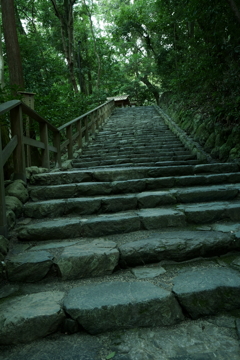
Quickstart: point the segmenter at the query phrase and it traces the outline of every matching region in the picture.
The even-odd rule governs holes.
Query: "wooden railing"
[[[4,179],[4,165],[13,153],[14,179],[21,179],[26,182],[25,149],[25,145],[41,149],[41,166],[50,169],[50,152],[54,152],[54,160],[58,167],[61,167],[61,154],[67,146],[68,159],[73,159],[73,146],[76,141],[79,149],[83,147],[83,138],[86,144],[90,135],[94,134],[96,130],[100,128],[106,119],[110,116],[114,109],[114,101],[109,101],[92,110],[85,114],[80,116],[58,128],[57,128],[25,104],[17,100],[13,100],[0,105],[0,116],[10,112],[10,119],[11,139],[4,149],[2,149],[1,136],[0,130],[0,234],[7,237],[8,233],[6,213]],[[38,140],[25,136],[24,135],[23,120],[23,113],[39,124],[39,132],[36,137],[40,139]],[[34,125],[34,131],[37,128]],[[51,136],[48,135],[51,131]],[[60,139],[63,139],[62,144]]]

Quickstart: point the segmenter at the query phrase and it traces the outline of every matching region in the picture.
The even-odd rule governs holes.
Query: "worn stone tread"
[[[170,292],[146,282],[116,282],[112,283],[105,283],[88,285],[70,290],[64,301],[64,309],[71,317],[78,321],[81,326],[91,334],[95,334],[110,330],[148,326],[172,325],[177,323],[184,319],[181,309],[175,299]],[[158,316],[155,316],[157,312]]]
[[[89,182],[63,184],[48,186],[30,186],[29,190],[31,199],[34,201],[50,199],[59,199],[83,196],[89,196],[125,193],[129,192],[134,193],[151,190],[167,189],[173,187],[191,187],[201,185],[201,186],[223,184],[234,184],[240,182],[240,172],[235,173],[206,175],[175,176],[156,178],[148,178],[125,180],[121,180],[110,182],[95,182],[97,181]]]

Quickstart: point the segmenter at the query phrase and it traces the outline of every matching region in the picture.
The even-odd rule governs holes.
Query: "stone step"
[[[62,282],[60,286],[55,283],[46,287],[46,283],[40,283],[37,292],[35,284],[28,286],[24,285],[16,287],[6,285],[1,289],[2,295],[0,313],[0,344],[5,345],[1,350],[5,360],[14,360],[27,358],[34,360],[38,349],[42,349],[38,355],[43,356],[51,354],[49,345],[59,348],[61,355],[71,352],[73,356],[76,345],[84,344],[88,350],[96,349],[91,344],[97,341],[93,334],[98,334],[101,346],[97,348],[97,353],[93,352],[90,355],[81,348],[81,353],[85,356],[78,359],[100,360],[111,355],[120,360],[126,358],[134,360],[141,349],[140,343],[144,350],[140,352],[147,359],[150,349],[154,360],[161,359],[165,360],[174,359],[202,359],[237,360],[239,356],[239,341],[237,336],[239,328],[240,284],[239,271],[232,268],[232,263],[238,261],[239,255],[234,261],[224,257],[219,258],[219,262],[208,259],[181,263],[163,263],[153,266],[143,266],[113,274],[110,278],[106,277],[89,281],[76,281],[69,287],[67,283]],[[23,344],[46,336],[57,331],[63,331],[64,338],[60,333],[27,346],[6,347],[6,345]],[[104,353],[102,345],[107,343],[108,345]],[[78,333],[70,337],[65,334]],[[90,338],[86,333],[92,334]]]
[[[30,190],[31,198],[36,201],[40,199],[47,201],[25,204],[25,219],[20,219],[18,227],[13,231],[9,254],[0,265],[5,279],[0,291],[0,344],[4,345],[3,360],[31,360],[47,358],[90,360],[114,359],[119,360],[160,360],[195,360],[199,359],[238,360],[240,347],[236,337],[240,334],[239,310],[240,302],[240,207],[239,194],[240,172],[238,164],[198,164],[196,159],[162,162],[149,166],[148,148],[152,157],[173,150],[181,156],[188,154],[175,135],[170,132],[152,107],[141,107],[126,109],[117,109],[102,131],[97,134],[88,146],[83,148],[83,159],[89,167],[89,161],[105,161],[98,169],[92,168],[42,174],[34,176]],[[119,161],[130,155],[139,158],[134,165],[129,163],[112,165],[115,154]],[[33,347],[13,346],[37,339]],[[46,215],[49,219],[38,219]]]
[[[25,217],[34,218],[42,218],[47,217],[52,218],[71,214],[86,215],[100,213],[107,213],[124,211],[129,210],[135,210],[143,208],[152,208],[160,206],[181,203],[187,203],[212,201],[231,200],[237,198],[239,195],[240,183],[236,184],[193,187],[189,189],[183,188],[175,188],[170,190],[154,191],[148,191],[140,193],[130,194],[94,196],[95,197],[85,197],[70,199],[60,199],[28,203],[24,205],[23,212]]]
[[[238,172],[239,168],[238,164],[230,163],[215,163],[211,164],[186,165],[178,166],[154,167],[142,167],[110,169],[105,170],[101,169],[95,171],[91,170],[65,171],[67,172],[62,171],[35,175],[31,178],[31,183],[41,185],[59,185],[65,183],[76,183],[94,181],[98,181],[102,182],[107,181],[113,181],[137,179],[162,177],[171,176],[176,176],[206,174],[206,173],[213,174]]]
[[[74,163],[73,166],[72,170],[77,169],[85,170],[85,169],[89,170],[92,169],[96,170],[97,169],[101,169],[101,168],[105,170],[111,168],[122,168],[124,165],[125,169],[127,167],[139,167],[154,166],[160,167],[161,166],[166,166],[187,165],[193,165],[202,164],[205,162],[194,159],[195,160],[179,160],[173,161],[175,160],[153,162],[153,163],[149,162],[139,163],[131,163],[133,162],[125,163],[121,163],[117,164],[111,163],[107,165],[99,165],[95,163],[92,164],[88,163],[83,166],[80,165],[75,167]]]
[[[2,350],[3,354],[4,360],[24,360],[27,354],[29,360],[35,360],[37,354],[39,354],[41,360],[49,357],[50,353],[58,359],[81,360],[99,360],[106,359],[113,356],[117,360],[136,360],[141,355],[142,360],[149,359],[150,352],[152,360],[211,360],[215,358],[219,360],[239,360],[239,342],[237,336],[237,327],[238,317],[230,314],[225,316],[214,316],[209,319],[200,319],[193,321],[184,321],[172,327],[148,328],[131,329],[122,331],[118,330],[96,335],[91,335],[84,332],[79,332],[70,336],[66,336],[67,332],[49,336],[47,338],[39,339],[30,344],[23,344],[6,347]],[[71,319],[67,319],[66,324],[72,323]],[[179,355],[179,352],[184,353],[184,355]],[[66,326],[69,332],[70,326]],[[121,340],[116,341],[117,337]],[[221,322],[221,326],[217,325]]]
[[[240,220],[240,201],[223,202],[219,201],[198,203],[193,205],[189,204],[176,205],[173,207],[168,206],[162,207],[141,209],[134,211],[129,211],[117,212],[113,214],[91,215],[84,215],[84,217],[72,217],[64,216],[48,220],[32,220],[30,224],[21,227],[17,229],[19,239],[24,241],[33,240],[39,241],[44,240],[73,238],[80,237],[88,237],[103,236],[116,233],[126,233],[134,231],[160,229],[164,228],[183,227],[187,225],[211,223],[225,219],[236,222]]]
[[[58,185],[46,186],[30,186],[29,191],[30,197],[32,201],[52,199],[67,199],[82,196],[90,196],[127,193],[137,193],[147,191],[163,190],[175,187],[187,187],[187,188],[195,186],[208,186],[218,184],[234,184],[240,182],[240,172],[235,173],[218,174],[208,175],[195,175],[157,178],[147,178],[109,182],[94,182],[70,183]]]
[[[118,163],[114,163],[113,161],[109,161],[109,164],[101,165],[96,165],[99,167],[119,167],[128,166],[134,167],[138,166],[139,167],[154,166],[166,166],[187,165],[194,165],[207,163],[201,160],[197,160],[196,158],[191,159],[175,160],[163,160],[159,161],[159,159],[153,163],[150,158],[149,160],[146,164],[146,162],[131,162],[131,160],[128,160],[128,162],[124,162],[122,163],[120,159]],[[85,159],[84,161],[85,164],[91,162],[91,157],[87,163]],[[72,162],[73,169],[75,166],[75,162]],[[76,163],[81,164],[81,162],[77,161],[76,162]],[[97,164],[102,163],[97,161],[96,161]]]
[[[121,154],[119,153],[114,155],[110,152],[111,153],[104,154],[104,156],[98,153],[95,153],[90,156],[85,154],[81,155],[79,159],[75,159],[74,161],[82,161],[80,160],[85,159],[90,160],[88,159],[97,160],[112,160],[124,158],[133,158],[131,157],[137,158],[137,156],[142,157],[153,157],[157,159],[160,155],[163,156],[188,155],[192,155],[189,151],[185,150],[180,151],[176,151],[172,150],[171,152],[162,151],[158,152],[154,151],[154,156],[152,151],[148,153],[144,152],[135,154],[134,150],[128,154],[125,153]]]
[[[137,150],[141,150],[148,149],[151,151],[151,149],[156,147],[156,149],[163,149],[165,148],[171,150],[171,148],[179,147],[184,148],[182,144],[179,140],[173,141],[159,141],[155,143],[150,143],[150,145],[148,141],[143,142],[142,144],[137,141],[131,145],[127,140],[118,144],[113,141],[109,143],[101,144],[96,143],[95,145],[94,141],[91,145],[91,149],[87,150],[90,151],[99,151],[107,149],[109,151],[118,149],[124,151],[131,151],[133,147]]]
[[[156,263],[163,261],[175,261],[180,262],[193,259],[200,256],[205,258],[215,256],[220,256],[232,252],[240,251],[240,233],[235,231],[224,233],[220,231],[201,231],[180,230],[176,231],[168,231],[156,232],[152,234],[147,232],[137,236],[133,233],[126,243],[124,240],[116,242],[105,239],[74,240],[60,241],[44,241],[37,245],[34,241],[26,246],[21,246],[8,254],[6,261],[6,272],[8,280],[12,282],[25,282],[29,283],[39,281],[43,279],[47,276],[52,276],[55,268],[55,275],[63,280],[71,280],[95,277],[99,277],[112,274],[116,268],[127,268]],[[225,231],[229,230],[225,224]],[[132,241],[132,238],[137,238],[137,240]],[[240,230],[240,224],[237,229]],[[134,272],[138,272],[137,268]]]
[[[140,158],[142,157],[129,159],[127,158],[123,159],[111,160],[93,161],[91,160],[87,161],[85,160],[81,161],[80,159],[77,161],[73,161],[72,163],[74,168],[88,168],[92,167],[92,168],[100,166],[109,166],[120,165],[129,166],[138,165],[139,167],[139,163],[143,166],[144,166],[152,164],[153,166],[157,163],[162,162],[167,162],[167,160],[172,161],[174,164],[174,161],[184,161],[196,159],[197,158],[193,155],[182,155],[178,156],[164,156],[156,158]]]

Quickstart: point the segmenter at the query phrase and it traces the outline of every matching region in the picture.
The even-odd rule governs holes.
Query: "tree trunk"
[[[22,66],[21,60],[20,51],[18,40],[16,26],[15,14],[14,5],[14,0],[1,0],[2,10],[2,15],[3,29],[6,47],[7,58],[9,70],[10,80],[10,84],[13,86],[18,87],[18,90],[24,90],[24,82]]]
[[[234,0],[228,0],[229,3],[231,8],[235,15],[239,23],[240,23],[240,12]]]
[[[157,87],[155,86],[148,80],[147,75],[144,75],[144,77],[140,77],[140,80],[147,86],[149,90],[153,95],[156,101],[157,105],[159,105],[159,91]]]
[[[57,5],[56,0],[51,0],[55,13],[58,18],[60,22],[61,30],[61,34],[63,50],[64,55],[67,62],[68,69],[69,73],[69,81],[72,86],[73,90],[77,93],[78,92],[78,88],[74,71],[74,66],[73,43],[73,6],[76,0],[64,0],[63,6]]]

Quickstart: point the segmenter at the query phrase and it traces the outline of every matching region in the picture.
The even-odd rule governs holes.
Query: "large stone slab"
[[[173,193],[172,193],[168,191],[154,191],[150,192],[149,191],[138,194],[137,197],[139,208],[154,208],[158,206],[166,205],[170,204],[174,204],[176,203],[176,199]]]
[[[223,200],[229,200],[233,199],[238,195],[239,191],[237,186],[233,187],[232,185],[224,185],[220,186],[203,186],[195,188],[189,188],[178,190],[176,196],[178,202],[184,203],[195,202],[199,202]]]
[[[8,280],[12,281],[31,282],[35,282],[40,280],[44,278],[49,271],[53,263],[53,256],[46,251],[30,251],[10,256],[6,263],[6,267]]]
[[[195,166],[194,169],[194,173],[198,174],[201,173],[225,173],[238,172],[239,170],[239,166],[238,164],[230,163],[216,163],[214,164],[200,164]]]
[[[167,227],[175,227],[184,226],[185,224],[185,217],[184,212],[169,208],[158,208],[154,209],[143,209],[137,212],[141,220],[143,227],[147,230],[162,228]]]
[[[44,292],[2,299],[0,309],[0,344],[5,345],[9,344],[26,343],[45,336],[58,330],[65,316],[59,304],[64,297],[64,293],[59,291],[49,291]]]
[[[152,236],[148,238],[123,244],[119,247],[120,255],[120,262],[122,266],[133,266],[156,262],[167,259],[171,260],[180,261],[187,260],[195,257],[204,256],[215,256],[223,254],[229,251],[240,249],[240,240],[236,238],[233,234],[225,234],[221,232],[207,231],[174,231],[172,232],[164,232]]]
[[[226,218],[227,218],[233,221],[240,221],[240,201],[226,202],[219,201],[219,202],[198,203],[191,205],[177,205],[177,209],[183,210],[186,215],[187,221],[191,223],[209,223]]]
[[[126,194],[128,195],[118,195],[106,197],[103,197],[101,203],[101,211],[105,213],[106,212],[114,212],[125,211],[133,209],[137,209],[137,200],[136,196],[131,194]]]
[[[51,217],[51,218],[58,217],[69,214],[76,214],[80,215],[91,214],[96,212],[100,209],[101,205],[101,198],[96,198],[82,197],[84,198],[67,199],[69,200],[60,199],[29,203],[24,206],[24,213],[26,217],[38,218]]]
[[[49,173],[39,174],[32,176],[31,181],[30,179],[31,184],[36,184],[45,186],[48,185],[57,185],[64,184],[79,183],[85,181],[90,181],[92,180],[91,175],[89,172],[83,171],[68,171],[64,172],[62,171],[58,171],[60,172]]]
[[[135,214],[131,212],[126,212],[124,213],[108,214],[104,215],[100,215],[91,219],[87,219],[82,222],[81,235],[91,237],[102,236],[118,233],[125,233],[140,230],[140,226],[141,226],[139,217]]]
[[[139,282],[112,282],[99,284],[95,284],[78,287],[70,290],[64,300],[64,309],[72,318],[77,320],[89,333],[95,334],[110,330],[125,329],[136,327],[170,325],[175,324],[184,318],[180,307],[172,293],[147,282]]]
[[[81,223],[79,218],[56,218],[58,219],[49,220],[30,224],[23,227],[19,228],[18,233],[18,238],[21,240],[48,240],[55,239],[72,238],[80,236]]]
[[[232,269],[223,267],[224,268],[208,268],[200,270],[196,270],[186,271],[178,275],[174,280],[173,291],[181,305],[193,319],[206,315],[213,315],[225,311],[239,309],[240,303],[240,273]]]
[[[61,255],[56,262],[58,268],[61,275],[64,280],[69,279],[76,279],[89,277],[100,276],[104,275],[111,274],[114,269],[118,263],[119,253],[114,242],[110,241],[98,240],[94,240],[93,242],[86,244],[80,245],[75,245],[66,247]]]

